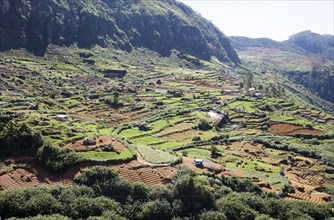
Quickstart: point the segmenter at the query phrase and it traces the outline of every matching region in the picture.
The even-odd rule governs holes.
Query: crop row
[[[276,156],[285,154],[285,152],[280,150],[273,149],[267,148],[266,147],[264,151],[270,155],[272,155]]]
[[[241,169],[252,172],[257,171],[263,170],[263,172],[267,172],[278,173],[280,172],[280,167],[272,165],[257,161],[254,161],[248,158],[246,158],[234,155],[227,155],[226,159],[228,162],[227,161],[227,166],[236,166]]]
[[[172,163],[176,161],[176,157],[167,152],[151,148],[151,147],[143,145],[138,145],[137,148],[137,150],[139,153],[147,162],[159,164],[164,163]]]

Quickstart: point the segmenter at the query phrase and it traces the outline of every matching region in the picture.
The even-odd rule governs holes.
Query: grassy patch
[[[210,158],[211,154],[212,153],[208,150],[196,148],[190,148],[185,150],[187,152],[187,156],[190,157],[198,159],[201,159]],[[183,151],[182,149],[181,153]]]
[[[159,120],[154,122],[153,122],[148,125],[148,126],[152,128],[152,130],[150,130],[150,133],[155,133],[161,130],[168,125],[168,124],[167,120]]]
[[[164,143],[163,143],[152,146],[153,147],[158,149],[162,149],[163,150],[171,148],[182,145],[181,143],[177,142],[166,142]]]
[[[129,138],[145,134],[145,132],[135,129],[125,129],[127,130],[123,130],[119,135],[125,137],[125,138]]]
[[[254,102],[246,101],[236,101],[234,102],[229,104],[229,107],[235,108],[239,108],[243,109],[248,112],[254,112],[256,111],[254,107],[255,103]]]
[[[80,152],[79,154],[83,157],[90,160],[106,161],[121,160],[131,159],[133,156],[132,152],[129,150],[124,150],[126,151],[114,152],[102,152],[94,151]]]
[[[165,141],[158,138],[153,137],[148,135],[149,136],[146,136],[138,138],[132,139],[132,140],[135,144],[144,145],[158,144],[159,143],[165,142]]]

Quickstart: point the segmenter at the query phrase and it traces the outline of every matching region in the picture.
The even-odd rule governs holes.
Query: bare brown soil
[[[115,150],[122,151],[127,150],[126,146],[121,142],[115,139],[111,139],[110,137],[106,136],[100,136],[100,137],[96,139],[96,144],[87,146],[83,144],[83,140],[76,141],[66,145],[64,146],[72,150],[77,152],[84,151],[93,150],[105,147],[111,145]]]
[[[8,189],[24,187],[32,186],[47,185],[49,184],[40,179],[33,173],[21,168],[19,168],[8,173],[0,176],[0,184],[4,190]]]
[[[58,185],[71,185],[73,182],[74,176],[68,175],[68,172],[59,177],[56,176],[43,169],[35,164],[35,161],[31,161],[26,164],[20,164],[14,169],[9,172],[0,175],[0,187],[4,190],[23,187],[49,186]]]
[[[167,182],[168,182],[175,176],[176,172],[176,168],[169,166],[163,167],[159,167],[155,168],[141,163],[138,161],[133,161],[129,163],[112,167],[114,168],[113,169],[117,170],[120,175],[124,178],[132,182],[141,182],[151,186],[156,185],[161,185]]]
[[[325,132],[320,130],[306,128],[300,125],[296,125],[284,123],[276,123],[270,125],[269,131],[275,134],[289,135],[304,134],[322,135],[326,133]]]
[[[0,175],[0,188],[7,190],[15,188],[28,187],[62,185],[72,185],[74,179],[92,167],[98,165],[103,165],[92,162],[87,162],[73,166],[67,169],[67,171],[60,175],[54,175],[42,168],[38,166],[34,160],[31,160],[24,164],[18,164],[19,167],[7,173]],[[170,166],[164,167],[159,167],[155,168],[135,160],[126,163],[114,165],[104,165],[110,167],[119,173],[120,176],[132,182],[141,182],[148,185],[161,185],[170,181],[170,179],[174,177],[176,173],[176,168]],[[122,145],[117,146],[122,148]]]
[[[195,166],[194,159],[194,158],[187,157],[183,157],[182,162],[182,164],[189,168],[197,173],[209,173],[213,172],[217,174],[221,172],[224,170],[224,167],[219,164],[212,162],[208,161],[204,161],[203,164],[203,168]],[[216,172],[219,171],[221,171],[220,172]]]
[[[228,176],[235,176],[241,178],[245,178],[249,177],[244,173],[235,171],[225,171],[221,174]]]

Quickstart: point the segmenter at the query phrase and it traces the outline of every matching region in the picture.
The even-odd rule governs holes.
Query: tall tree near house
[[[241,82],[239,84],[239,88],[241,91],[244,87],[244,84],[245,83]]]
[[[247,72],[245,76],[245,81],[246,89],[248,89],[252,87],[253,81],[253,74],[251,72]]]
[[[117,105],[119,102],[119,92],[115,91],[113,94],[113,104]]]

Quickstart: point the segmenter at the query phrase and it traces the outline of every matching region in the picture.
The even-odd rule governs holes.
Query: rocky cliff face
[[[105,47],[111,46],[125,50],[130,50],[134,47],[145,47],[167,56],[175,49],[203,59],[208,59],[212,56],[216,56],[220,61],[239,63],[239,59],[226,36],[222,33],[211,23],[200,16],[188,7],[174,0],[163,0],[159,1],[149,0],[83,0],[79,1],[75,0],[0,0],[0,51],[18,48],[25,48],[39,55],[44,55],[48,44],[67,45],[77,43],[79,47],[89,48],[94,45]]]
[[[327,67],[325,67],[319,70],[314,69],[311,71],[288,71],[283,74],[293,82],[297,84],[303,85],[306,88],[313,92],[313,93],[321,98],[334,104],[334,92],[333,88],[334,82],[334,73],[333,75],[334,69]]]

